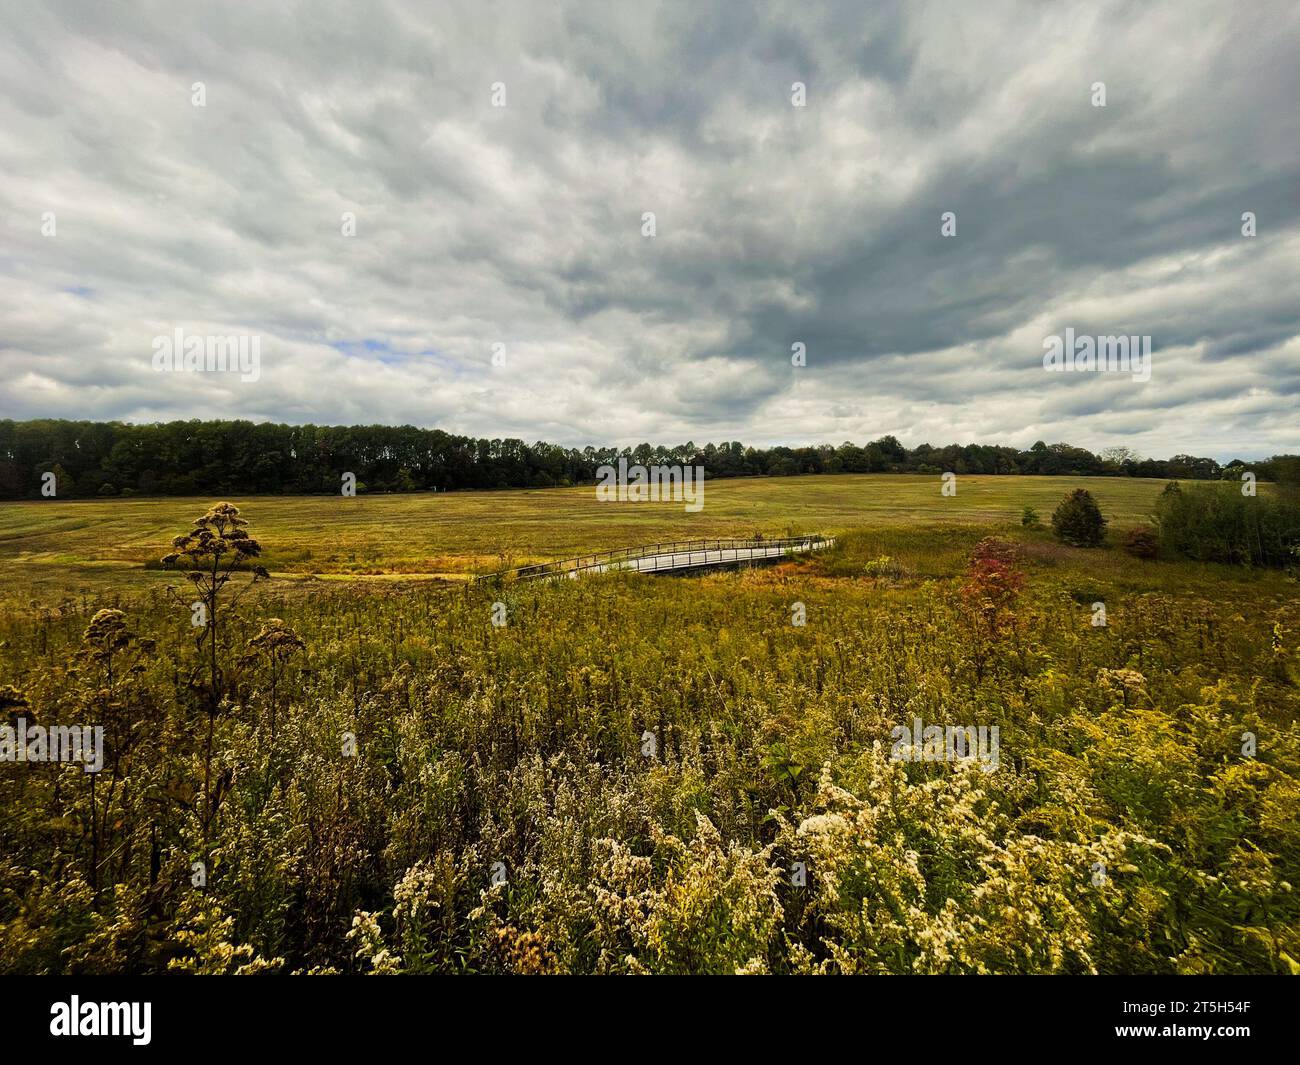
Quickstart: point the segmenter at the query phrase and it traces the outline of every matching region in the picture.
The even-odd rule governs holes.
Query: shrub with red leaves
[[[991,558],[973,560],[961,595],[970,604],[984,610],[1001,610],[1009,608],[1014,602],[1024,585],[1024,574],[1011,564]]]
[[[1129,530],[1125,539],[1124,548],[1127,553],[1135,557],[1145,559],[1155,559],[1159,553],[1159,542],[1155,531],[1149,527],[1139,526]]]
[[[1024,585],[1025,579],[1023,572],[1012,563],[989,557],[972,559],[961,594],[977,625],[981,622],[987,636],[995,641],[1016,618],[1011,608]],[[984,662],[988,649],[977,652],[977,666],[979,673],[983,674]]]
[[[978,542],[972,552],[971,558],[972,564],[980,561],[989,560],[997,561],[1009,566],[1013,566],[1020,561],[1021,555],[1020,549],[1013,543],[994,537],[986,537]]]

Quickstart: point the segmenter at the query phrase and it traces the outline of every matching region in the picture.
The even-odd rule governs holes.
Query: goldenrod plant
[[[999,527],[836,530],[834,547],[769,568],[677,579],[624,573],[511,586],[506,624],[490,624],[497,588],[468,584],[453,594],[434,582],[258,582],[235,613],[217,604],[256,659],[223,674],[223,711],[204,721],[205,693],[186,684],[194,644],[171,599],[153,593],[0,617],[0,672],[8,714],[51,721],[109,679],[123,724],[106,732],[106,769],[93,802],[71,766],[0,766],[0,970],[16,972],[669,973],[1285,973],[1300,970],[1300,727],[1300,616],[1285,572],[1170,559],[1134,560],[1119,548],[1077,549],[1020,525],[1016,507]],[[999,739],[995,761],[952,754],[946,739],[982,729]],[[920,757],[897,758],[890,735],[900,727],[946,738]],[[791,625],[791,602],[805,604],[806,625]],[[1107,625],[1091,623],[1095,601],[1105,602]]]

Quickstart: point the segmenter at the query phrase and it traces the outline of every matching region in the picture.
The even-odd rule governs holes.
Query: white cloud
[[[14,6],[0,50],[0,416],[152,419],[229,416],[301,422],[412,422],[457,432],[574,444],[740,439],[754,444],[859,440],[892,432],[908,443],[1064,441],[1247,457],[1300,448],[1295,406],[1300,285],[1297,178],[1300,12],[1281,1],[1238,8],[1170,1],[1145,5],[948,4],[703,7],[698,5],[510,4],[488,19],[476,4],[352,3],[300,14],[259,6],[221,11],[175,4]],[[1154,336],[1157,354],[1151,383],[1044,378],[1041,338],[1062,326]],[[150,371],[151,337],[176,328],[261,335],[263,374],[255,385]],[[958,237],[938,235],[943,210],[958,213]],[[1259,237],[1239,235],[1243,210],[1258,213]],[[1108,107],[1089,105],[1092,81],[1107,81]],[[808,344],[808,367],[789,366],[792,341]],[[793,80],[808,84],[807,108],[789,105]],[[640,236],[642,211],[657,213],[658,237]],[[492,82],[507,84],[507,108],[491,107]],[[58,236],[41,236],[42,212],[56,212]],[[507,344],[507,368],[489,365],[494,342]],[[192,82],[206,83],[207,107],[191,106]],[[356,236],[340,234],[341,212],[356,213]]]

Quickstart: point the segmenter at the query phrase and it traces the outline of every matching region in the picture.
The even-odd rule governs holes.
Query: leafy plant
[[[1159,539],[1156,531],[1146,526],[1141,526],[1130,529],[1125,535],[1124,548],[1126,552],[1136,558],[1153,559],[1159,556]]]
[[[1157,501],[1155,517],[1160,547],[1168,553],[1198,560],[1281,567],[1293,562],[1295,548],[1300,544],[1300,497],[1291,489],[1283,488],[1271,495],[1247,496],[1237,485],[1226,483],[1182,487],[1172,481]]]
[[[1054,532],[1063,542],[1080,547],[1096,547],[1101,545],[1105,538],[1107,522],[1091,493],[1085,489],[1079,488],[1069,493],[1056,508],[1051,519]]]

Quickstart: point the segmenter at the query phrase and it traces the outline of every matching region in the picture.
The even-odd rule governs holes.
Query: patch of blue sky
[[[350,357],[371,358],[386,364],[398,364],[410,361],[432,361],[448,371],[456,372],[463,368],[460,364],[445,353],[432,349],[424,349],[417,351],[395,350],[388,341],[372,338],[361,340],[332,342],[332,347]]]

